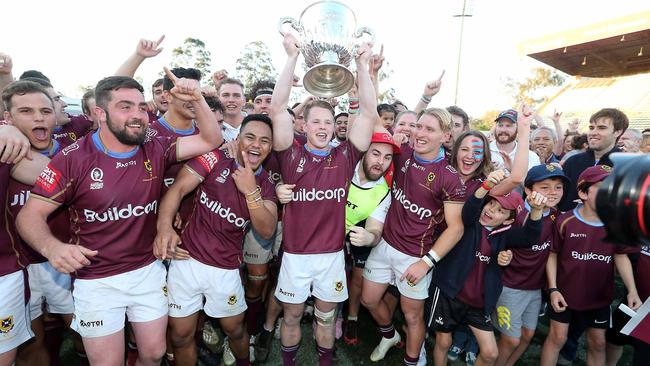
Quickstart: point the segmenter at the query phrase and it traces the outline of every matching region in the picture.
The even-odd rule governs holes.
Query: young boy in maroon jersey
[[[552,307],[550,311],[550,329],[542,350],[541,365],[549,366],[557,364],[558,353],[566,341],[569,325],[573,321],[581,323],[587,328],[587,363],[591,365],[605,365],[605,333],[610,324],[611,314],[610,305],[613,299],[614,289],[614,269],[618,271],[628,291],[627,300],[629,308],[637,309],[641,304],[635,284],[631,264],[626,254],[636,249],[621,246],[605,241],[605,229],[597,214],[595,204],[597,192],[602,182],[611,172],[611,167],[598,165],[586,169],[579,177],[577,182],[578,194],[583,203],[574,209],[561,215],[555,222],[555,231],[550,255],[546,266],[549,296]]]
[[[553,224],[559,213],[555,207],[560,201],[563,195],[564,188],[568,183],[568,179],[560,168],[551,164],[545,164],[536,166],[529,170],[524,182],[525,192],[528,196],[534,191],[543,194],[548,200],[544,209],[542,221],[543,226],[541,235],[538,240],[528,242],[527,247],[513,248],[513,261],[504,268],[502,278],[503,290],[496,305],[496,311],[493,315],[494,326],[498,329],[501,334],[498,344],[499,354],[495,365],[513,365],[525,351],[534,336],[542,300],[541,291],[545,284],[545,266],[550,250],[553,232]],[[522,223],[529,219],[531,208],[527,205],[517,216],[517,221]]]
[[[513,227],[517,213],[523,210],[524,202],[516,191],[501,196],[491,195],[486,199],[490,190],[501,181],[505,179],[505,172],[500,169],[489,174],[486,180],[466,202],[461,211],[465,230],[462,238],[443,260],[439,262],[434,274],[433,282],[436,286],[431,288],[433,300],[432,324],[436,334],[436,342],[434,350],[434,361],[437,366],[447,365],[447,351],[452,343],[452,331],[461,324],[467,324],[476,338],[479,345],[478,365],[492,365],[496,359],[498,351],[491,321],[491,316],[502,289],[500,262],[494,260],[498,253],[510,247],[520,247],[538,239],[542,229],[541,221],[543,208],[548,199],[537,192],[532,192],[528,197],[527,201],[531,208],[530,218],[523,227]]]

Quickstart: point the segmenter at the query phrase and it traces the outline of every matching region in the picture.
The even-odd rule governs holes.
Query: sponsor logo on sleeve
[[[61,178],[61,173],[58,171],[50,164],[43,170],[39,176],[36,181],[36,185],[40,187],[48,193],[52,193]]]
[[[410,159],[407,159],[404,163],[403,167],[401,169],[402,172],[405,173],[406,173],[406,172],[409,167],[410,163]]]
[[[91,170],[90,175],[90,179],[94,182],[90,184],[90,188],[91,190],[95,190],[102,189],[104,185],[103,180],[103,171],[99,168],[96,167]]]
[[[204,168],[207,173],[211,172],[214,167],[218,162],[219,161],[218,156],[216,153],[211,151],[198,157],[198,161]]]

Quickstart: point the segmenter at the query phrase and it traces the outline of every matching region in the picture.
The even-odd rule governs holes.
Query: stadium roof
[[[650,10],[619,18],[597,23],[587,26],[530,40],[519,45],[519,52],[571,75],[590,77],[609,77],[622,76],[650,72]]]

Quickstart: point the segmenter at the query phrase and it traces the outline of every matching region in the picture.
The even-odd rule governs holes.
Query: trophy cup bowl
[[[356,16],[352,10],[346,5],[337,1],[325,0],[310,4],[302,13],[299,21],[289,17],[281,18],[279,26],[280,33],[284,35],[286,31],[286,25],[290,25],[298,34],[300,39],[300,49],[305,61],[307,71],[303,79],[303,85],[310,93],[318,97],[327,98],[337,97],[348,92],[354,84],[354,76],[349,67],[354,56],[362,36],[367,33],[374,41],[374,35],[372,31],[365,27],[356,28]]]

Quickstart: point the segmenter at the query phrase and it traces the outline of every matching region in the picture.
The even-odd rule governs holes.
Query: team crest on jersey
[[[45,190],[47,192],[51,194],[61,177],[61,173],[58,171],[50,164],[43,170],[37,179],[35,184]]]
[[[409,167],[410,163],[410,159],[407,159],[404,163],[403,167],[401,169],[402,172],[405,173],[406,173],[406,172]]]
[[[102,189],[103,187],[103,171],[99,168],[93,168],[90,173],[90,179],[94,182],[90,184],[90,189],[93,190]]]
[[[75,143],[68,146],[61,151],[61,153],[65,156],[69,153],[78,149],[79,147],[78,143]]]
[[[344,286],[342,281],[337,281],[335,284],[335,289],[337,292],[341,292],[343,290]]]
[[[12,315],[8,317],[0,320],[0,334],[5,334],[11,331],[14,327],[14,320]]]
[[[152,165],[150,160],[149,159],[145,161],[144,162],[144,166],[146,170],[150,173],[152,172]]]
[[[236,295],[231,295],[230,297],[229,295],[228,302],[227,300],[228,305],[233,305],[237,303],[237,299]]]
[[[230,169],[228,167],[221,172],[220,176],[216,178],[216,181],[223,184],[226,180],[230,173]]]
[[[168,295],[168,289],[166,285],[162,287],[162,290],[165,297],[169,296]]]
[[[302,173],[304,169],[304,164],[305,166],[306,161],[305,157],[301,157],[300,161],[299,162],[298,166],[296,170],[297,173]]]
[[[76,141],[77,139],[77,137],[75,133],[73,132],[71,132],[69,133],[69,137],[72,141]]]
[[[416,284],[413,282],[407,279],[407,285],[410,287],[415,287]]]

